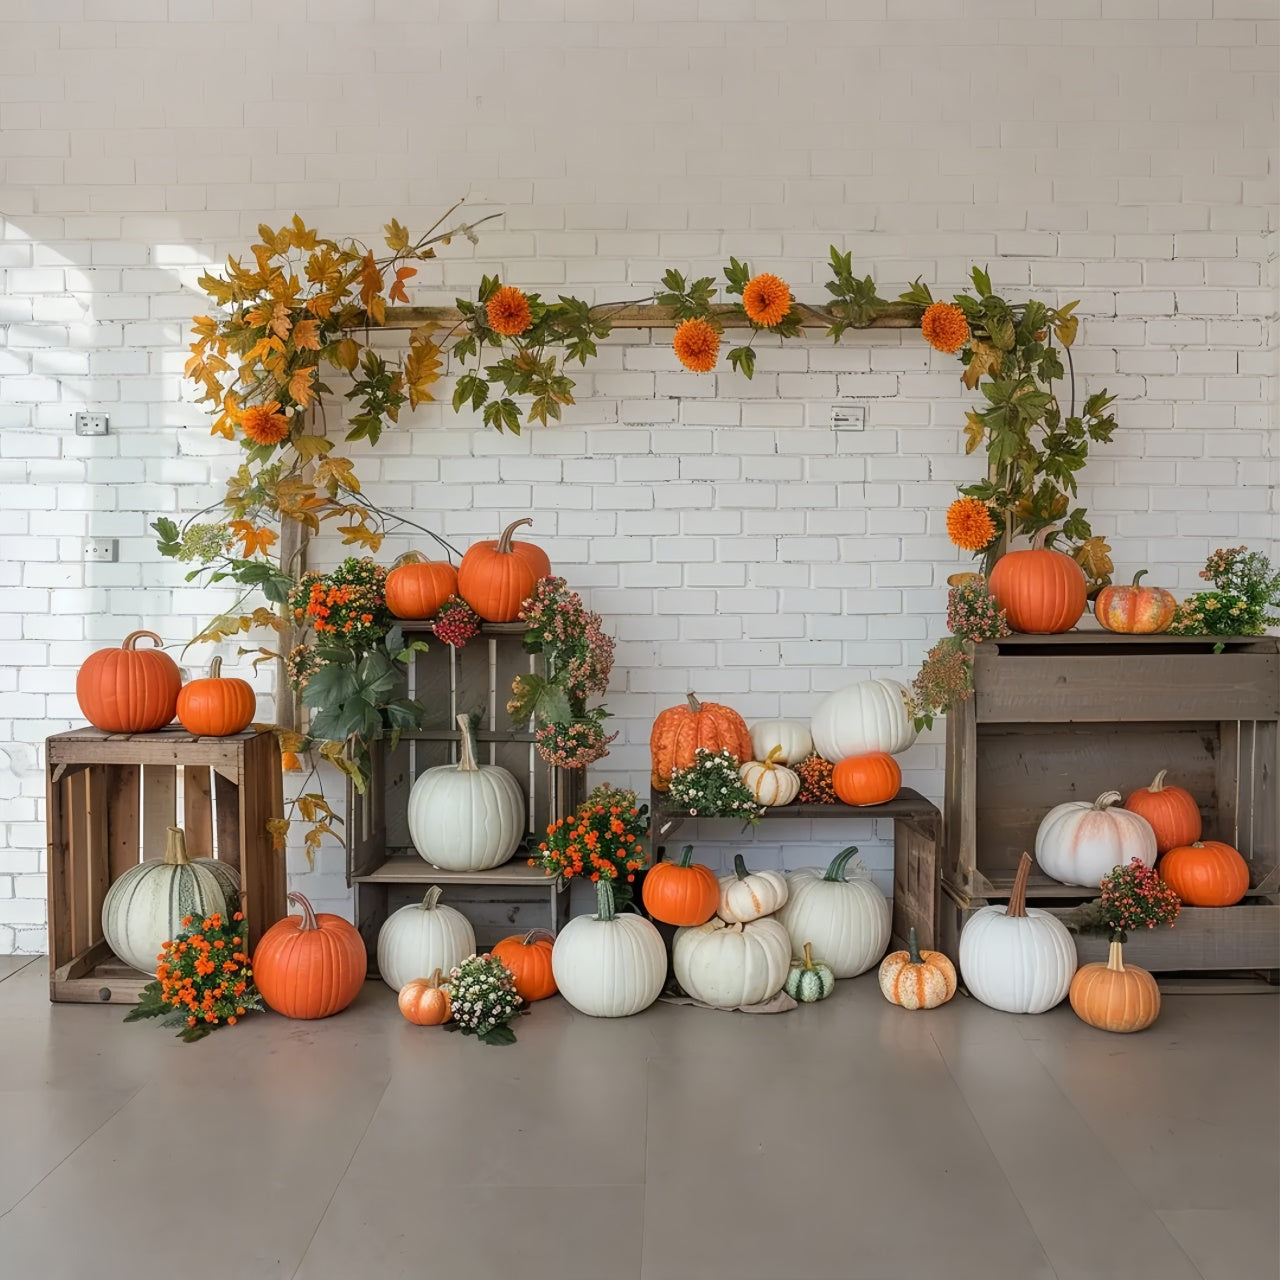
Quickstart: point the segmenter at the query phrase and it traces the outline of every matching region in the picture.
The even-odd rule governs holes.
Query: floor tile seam
[[[32,955],[27,958],[25,963],[8,973],[0,975],[0,984],[24,972],[41,957],[37,955]],[[7,959],[16,959],[20,957],[16,956],[6,956],[0,958]]]

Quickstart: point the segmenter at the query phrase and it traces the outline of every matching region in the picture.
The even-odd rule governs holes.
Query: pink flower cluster
[[[434,635],[442,642],[456,648],[461,648],[480,631],[481,619],[461,597],[455,595],[449,597],[439,611],[434,627]]]
[[[990,592],[985,578],[979,577],[951,588],[948,596],[947,623],[953,634],[967,640],[980,641],[1005,637],[1011,634],[1006,615]]]
[[[1180,912],[1181,902],[1174,890],[1162,880],[1154,869],[1146,867],[1140,859],[1135,858],[1126,866],[1118,866],[1101,880],[1101,918],[1110,929],[1113,939],[1122,941],[1129,931],[1140,928],[1152,929],[1165,924],[1172,926]]]
[[[591,718],[572,722],[566,725],[549,722],[542,723],[535,733],[536,745],[540,756],[551,765],[567,768],[583,768],[605,757],[610,744],[617,738],[617,733],[606,735],[601,725]]]

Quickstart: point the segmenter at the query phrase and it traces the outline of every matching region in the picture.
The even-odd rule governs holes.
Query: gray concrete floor
[[[1158,1025],[1137,1037],[1106,1036],[1080,1023],[1066,1006],[1041,1017],[1009,1017],[962,998],[931,1014],[909,1014],[884,1003],[872,976],[840,983],[830,1001],[784,1015],[755,1017],[660,1005],[633,1019],[592,1021],[552,998],[519,1023],[519,1044],[501,1049],[401,1021],[389,990],[371,983],[346,1014],[315,1024],[262,1015],[188,1047],[154,1024],[123,1026],[120,1006],[49,1006],[44,960],[0,960],[0,1274],[8,1280],[192,1280],[509,1279],[570,1280],[1270,1280],[1278,1264],[1278,1002],[1267,995],[1169,996]]]

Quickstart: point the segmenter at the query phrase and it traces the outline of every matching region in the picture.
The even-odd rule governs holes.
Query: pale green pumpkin
[[[787,994],[802,1003],[812,1003],[826,998],[833,992],[836,977],[828,965],[812,960],[812,943],[806,942],[803,948],[803,961],[793,960],[784,988]]]

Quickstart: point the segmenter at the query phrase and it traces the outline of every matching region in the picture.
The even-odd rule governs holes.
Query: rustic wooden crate
[[[284,854],[273,850],[266,821],[284,815],[279,747],[273,732],[248,732],[224,738],[196,737],[175,726],[146,734],[109,734],[91,727],[57,735],[46,741],[48,857],[47,861],[51,999],[55,1001],[135,1003],[151,977],[121,963],[110,950],[101,932],[102,905],[110,883],[145,857],[159,858],[168,826],[183,825],[191,857],[218,857],[240,870],[246,926],[251,947],[270,925],[287,914]]]

